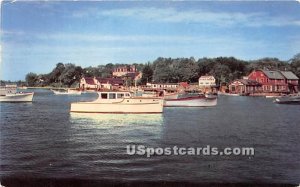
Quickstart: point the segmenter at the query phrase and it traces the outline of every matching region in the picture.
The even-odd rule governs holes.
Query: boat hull
[[[128,114],[132,113],[136,114],[143,113],[162,113],[163,111],[163,102],[165,102],[161,99],[150,99],[140,98],[134,99],[130,98],[132,99],[124,99],[118,102],[111,103],[91,102],[83,102],[71,103],[71,107],[70,111],[72,112],[79,113],[117,113],[121,114],[128,113]]]
[[[274,102],[280,104],[292,104],[299,105],[300,103],[300,96],[293,96],[289,97],[290,96],[286,97],[277,98]]]
[[[4,96],[0,96],[0,102],[32,102],[34,93],[17,93],[15,94],[11,94]]]
[[[80,95],[83,93],[80,91],[75,91],[71,90],[65,91],[61,92],[63,91],[58,91],[52,90],[55,95]]]
[[[217,104],[217,98],[213,98],[197,97],[188,97],[190,98],[175,99],[165,100],[165,107],[207,107],[216,106]]]
[[[176,99],[180,96],[179,95],[178,93],[174,93],[172,94],[168,94],[164,95],[164,98],[165,100]]]

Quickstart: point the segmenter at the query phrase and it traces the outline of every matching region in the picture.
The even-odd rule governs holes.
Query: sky
[[[110,63],[142,63],[151,62],[160,57],[169,57],[173,58],[188,57],[200,58],[207,57],[231,56],[245,60],[253,60],[266,57],[274,57],[287,61],[300,51],[300,3],[296,1],[249,1],[245,2],[237,1],[159,1],[154,2],[148,1],[115,1],[111,2],[107,1],[12,1],[2,1],[1,6],[1,80],[24,80],[27,72],[44,73],[49,73],[58,62],[69,63],[74,63],[83,67],[94,66]]]

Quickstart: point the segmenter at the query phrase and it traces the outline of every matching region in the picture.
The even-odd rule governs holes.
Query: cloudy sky
[[[244,2],[231,1],[197,2],[168,1],[160,2],[105,2],[101,1],[51,2],[35,2],[3,1],[1,7],[1,47],[2,51],[1,74],[1,79],[8,80],[23,80],[27,72],[46,73],[51,71],[57,62],[74,63],[83,67],[109,63],[143,63],[154,60],[158,57],[192,57],[198,58],[207,57],[230,56],[246,60],[267,57],[276,57],[283,60],[287,60],[300,51],[300,3],[295,1],[267,2],[252,1]]]

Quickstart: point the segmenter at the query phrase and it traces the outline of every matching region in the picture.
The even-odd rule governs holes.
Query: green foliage
[[[153,70],[149,62],[143,67],[142,72],[142,76],[140,84],[146,84],[148,82],[152,82],[153,76]]]
[[[254,70],[258,69],[279,70],[289,70],[294,72],[300,78],[300,53],[294,56],[293,58],[288,61],[282,61],[276,58],[264,58],[253,61],[245,61],[237,59],[233,57],[202,58],[197,61],[192,57],[188,58],[175,58],[177,59],[159,57],[151,63],[143,64],[133,63],[138,71],[142,71],[143,77],[137,84],[145,84],[148,82],[158,82],[163,83],[167,82],[171,83],[184,82],[197,82],[199,77],[203,75],[212,75],[217,79],[217,84],[229,82],[247,75]],[[26,76],[26,83],[30,86],[44,86],[48,85],[59,86],[65,86],[69,87],[78,85],[80,78],[84,76],[87,77],[111,77],[114,67],[125,65],[127,64],[114,64],[110,63],[105,65],[100,65],[96,67],[91,67],[82,68],[71,63],[65,64],[60,62],[56,66],[49,74],[42,74],[38,75],[34,73],[28,73]],[[127,79],[126,82],[128,86],[133,84],[134,80]]]
[[[291,65],[291,69],[300,79],[300,53],[296,54],[290,61],[291,63],[290,67]],[[300,82],[299,83],[300,85]]]
[[[82,68],[79,66],[75,66],[75,64],[68,63],[70,64],[65,64],[65,68],[64,70],[59,77],[59,80],[65,85],[69,87],[77,81],[77,83],[80,79],[82,74]]]
[[[27,74],[25,78],[26,82],[28,86],[36,86],[36,82],[38,81],[38,75],[34,73],[31,72]]]

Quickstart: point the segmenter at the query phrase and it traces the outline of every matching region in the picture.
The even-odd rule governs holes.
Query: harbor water
[[[299,141],[300,123],[300,105],[281,105],[273,103],[271,99],[267,99],[263,97],[245,97],[219,96],[217,106],[209,108],[165,108],[163,114],[138,115],[128,114],[75,114],[69,112],[71,102],[80,101],[92,101],[98,96],[94,93],[85,93],[80,96],[54,95],[50,90],[36,89],[33,103],[1,103],[1,128],[0,177],[22,178],[73,179],[117,181],[166,181],[175,182],[186,181],[196,183],[265,183],[300,184],[300,145]],[[253,147],[255,151],[255,156],[243,156],[165,155],[157,155],[148,158],[144,155],[127,155],[126,150],[126,145],[142,145],[150,147],[204,147],[208,145],[221,148],[228,147]]]

